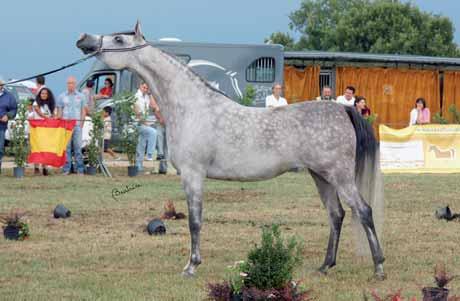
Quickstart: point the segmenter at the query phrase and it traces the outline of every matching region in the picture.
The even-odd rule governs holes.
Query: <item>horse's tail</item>
[[[356,136],[356,156],[355,160],[356,184],[363,198],[372,207],[373,219],[377,234],[382,246],[382,240],[384,213],[384,207],[383,178],[380,169],[380,161],[379,144],[374,134],[372,126],[352,107],[346,107],[345,109],[355,130]],[[353,223],[355,231],[355,237],[357,237],[357,253],[360,255],[369,255],[369,249],[367,240],[360,222],[353,213]]]

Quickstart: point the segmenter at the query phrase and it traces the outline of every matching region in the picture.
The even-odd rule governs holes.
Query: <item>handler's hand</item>
[[[8,117],[9,116],[5,115],[3,117],[2,116],[0,120],[3,122],[7,122],[8,121]]]

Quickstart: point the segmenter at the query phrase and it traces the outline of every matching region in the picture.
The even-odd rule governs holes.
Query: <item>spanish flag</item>
[[[48,119],[42,120],[29,120],[30,136],[30,143],[31,151],[28,159],[28,163],[31,163],[49,165],[55,167],[62,167],[66,161],[66,148],[72,136],[72,132],[77,120]]]

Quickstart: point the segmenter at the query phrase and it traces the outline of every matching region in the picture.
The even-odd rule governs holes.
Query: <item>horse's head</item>
[[[134,31],[114,33],[109,35],[100,35],[82,34],[76,44],[76,46],[82,50],[84,54],[89,54],[93,53],[99,56],[97,57],[113,69],[122,69],[127,67],[127,63],[129,59],[132,59],[131,52],[132,51],[142,48],[148,45],[144,38],[139,21],[135,25]]]

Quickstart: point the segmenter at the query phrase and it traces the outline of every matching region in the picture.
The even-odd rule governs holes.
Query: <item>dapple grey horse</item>
[[[186,194],[189,217],[189,228],[191,236],[191,251],[188,263],[184,269],[184,275],[194,275],[197,266],[201,263],[200,246],[200,231],[202,224],[202,203],[204,178],[243,181],[255,181],[273,178],[295,167],[302,167],[309,170],[316,184],[322,201],[327,209],[331,228],[326,257],[320,271],[325,273],[335,265],[342,223],[345,214],[340,201],[351,207],[353,216],[357,218],[367,237],[375,268],[375,275],[379,280],[384,278],[383,264],[384,259],[374,225],[372,210],[363,197],[377,197],[373,188],[378,180],[379,166],[378,144],[369,125],[354,109],[330,102],[307,102],[276,108],[253,108],[240,105],[213,88],[188,67],[170,55],[146,43],[138,22],[134,31],[102,35],[82,34],[76,45],[86,54],[91,53],[113,69],[128,69],[136,73],[149,85],[165,119],[167,131],[167,144],[171,146],[170,161],[181,173],[181,181]]]

